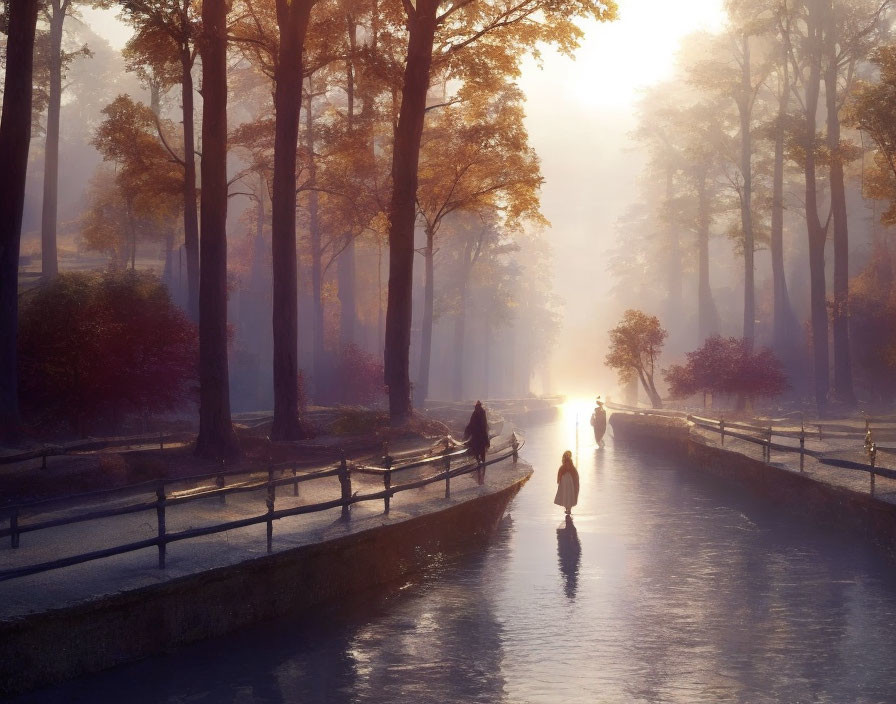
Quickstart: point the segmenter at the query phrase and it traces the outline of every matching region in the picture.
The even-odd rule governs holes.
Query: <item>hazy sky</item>
[[[614,326],[617,310],[607,310],[606,301],[610,283],[602,255],[615,244],[614,223],[635,197],[640,160],[626,136],[633,128],[633,106],[642,88],[671,75],[679,39],[696,30],[721,28],[723,0],[691,0],[673,3],[666,0],[618,0],[620,19],[612,23],[589,25],[575,61],[555,54],[545,53],[542,70],[530,61],[521,82],[527,96],[527,123],[531,141],[542,160],[542,170],[546,181],[542,195],[544,215],[553,223],[550,235],[555,249],[555,291],[564,300],[565,324],[552,365],[551,385],[554,389],[571,395],[591,396],[595,388],[603,391],[616,380],[603,366],[606,330]]]
[[[635,196],[635,180],[641,164],[626,137],[632,126],[632,108],[640,89],[670,75],[680,38],[694,31],[721,27],[723,0],[688,0],[682,3],[665,0],[618,0],[620,17],[617,22],[585,25],[585,36],[575,61],[548,51],[543,54],[541,68],[532,60],[527,60],[521,85],[527,96],[527,123],[532,144],[541,157],[544,177],[543,212],[553,225],[549,234],[555,249],[555,290],[565,302],[564,338],[558,341],[551,379],[554,390],[588,396],[612,382],[603,367],[605,331],[613,326],[615,313],[604,306],[610,282],[601,256],[614,244],[614,223]],[[82,19],[116,48],[122,47],[128,36],[127,28],[116,20],[114,11],[83,9]]]

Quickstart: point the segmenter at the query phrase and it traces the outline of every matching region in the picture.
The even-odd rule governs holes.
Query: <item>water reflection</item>
[[[512,505],[513,522],[506,521],[486,550],[433,568],[414,582],[333,605],[304,620],[267,623],[223,639],[203,643],[28,697],[28,702],[110,702],[183,704],[319,702],[373,704],[400,702],[625,703],[807,702],[865,704],[892,701],[896,685],[896,569],[891,561],[860,538],[791,515],[642,447],[626,448],[610,439],[600,452],[580,436],[580,497],[574,523],[558,525],[554,498],[557,457],[574,442],[575,413],[568,413],[560,422],[528,430],[524,456],[537,471]]]
[[[565,581],[564,591],[568,599],[575,599],[581,556],[581,544],[571,516],[567,515],[563,526],[557,528],[557,547],[559,567]]]

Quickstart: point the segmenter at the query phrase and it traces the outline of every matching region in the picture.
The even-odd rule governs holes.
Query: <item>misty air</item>
[[[123,0],[0,0],[0,697],[11,702],[494,704],[793,702],[885,702],[896,688],[896,216],[896,2],[883,0]]]

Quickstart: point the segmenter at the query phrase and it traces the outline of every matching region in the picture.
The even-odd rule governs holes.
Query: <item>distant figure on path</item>
[[[604,446],[603,438],[605,434],[607,426],[607,415],[602,401],[599,396],[596,401],[596,406],[590,421],[593,429],[595,441],[600,448]]]
[[[481,465],[485,462],[486,452],[490,446],[490,442],[488,434],[488,423],[485,411],[480,401],[477,401],[468,424],[465,429],[464,434],[464,440],[468,441],[468,446],[472,454]]]
[[[555,504],[565,507],[567,516],[571,514],[571,508],[577,504],[579,489],[579,476],[576,468],[573,463],[571,451],[566,451],[563,455],[557,478],[558,488],[554,501]]]

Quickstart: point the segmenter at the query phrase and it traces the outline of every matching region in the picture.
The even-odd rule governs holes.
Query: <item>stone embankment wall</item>
[[[329,541],[304,546],[191,576],[93,601],[83,605],[30,615],[16,620],[0,622],[0,698],[165,651],[178,645],[225,634],[248,624],[305,611],[311,607],[384,584],[421,569],[439,554],[455,553],[486,540],[496,528],[508,504],[529,477],[531,472],[505,488],[400,522],[386,524]]]
[[[689,435],[687,424],[681,419],[652,417],[614,412],[610,420],[616,439],[622,442],[635,442],[675,453],[693,469],[719,477],[748,491],[773,505],[784,507],[788,512],[856,533],[881,546],[896,558],[896,505],[870,495],[819,481],[798,471],[798,456],[794,455],[797,470],[773,463],[767,464],[738,452],[704,442],[700,436]]]

